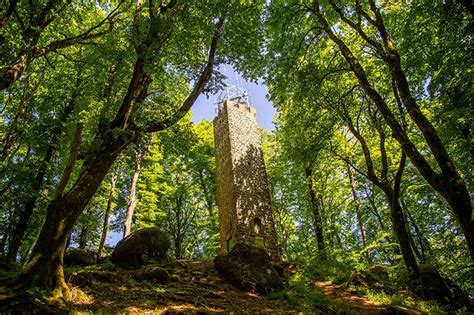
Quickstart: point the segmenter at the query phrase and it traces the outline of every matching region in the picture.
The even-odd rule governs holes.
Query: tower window
[[[260,218],[256,217],[253,221],[253,233],[256,235],[260,235],[262,232],[262,223]]]

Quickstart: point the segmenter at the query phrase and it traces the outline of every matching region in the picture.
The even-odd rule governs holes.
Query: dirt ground
[[[75,314],[80,314],[99,311],[108,313],[125,312],[133,314],[152,313],[210,313],[217,312],[280,313],[284,314],[297,312],[296,308],[289,306],[285,301],[271,301],[262,295],[240,291],[224,281],[214,268],[213,260],[198,260],[194,261],[182,262],[184,268],[180,268],[173,277],[178,280],[162,286],[143,283],[118,286],[110,283],[97,282],[90,286],[81,288],[73,287],[73,301],[70,306],[70,313]]]

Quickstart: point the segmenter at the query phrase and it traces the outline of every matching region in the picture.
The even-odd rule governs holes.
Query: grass
[[[377,292],[370,290],[366,288],[358,288],[359,292],[364,291],[370,300],[381,303],[386,305],[395,306],[400,306],[426,313],[431,314],[446,314],[451,312],[451,310],[447,308],[440,306],[433,301],[426,301],[413,297],[410,293],[401,291],[391,295],[387,294],[383,292]]]
[[[328,298],[317,288],[312,283],[309,277],[303,273],[299,273],[294,275],[287,285],[284,290],[270,293],[267,297],[271,300],[281,300],[285,301],[290,305],[295,306],[305,312],[322,312],[320,311],[335,313],[351,313],[342,303]]]

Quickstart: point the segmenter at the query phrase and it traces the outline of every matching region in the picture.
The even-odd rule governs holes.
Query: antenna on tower
[[[249,90],[240,87],[236,85],[232,85],[226,83],[224,89],[220,93],[217,98],[217,103],[216,101],[217,109],[215,110],[219,111],[223,107],[224,101],[229,100],[235,103],[239,104],[243,104],[250,108],[251,104],[251,99],[250,95]]]

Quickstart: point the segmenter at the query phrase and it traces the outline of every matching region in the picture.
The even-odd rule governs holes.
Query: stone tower
[[[214,120],[214,129],[217,187],[217,203],[219,211],[220,241],[220,248],[222,253],[227,253],[237,242],[242,242],[265,248],[274,261],[280,260],[278,240],[273,215],[271,197],[267,179],[256,115],[256,110],[244,104],[235,103],[229,100],[225,100],[223,105],[219,110],[218,115]]]

